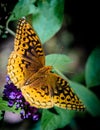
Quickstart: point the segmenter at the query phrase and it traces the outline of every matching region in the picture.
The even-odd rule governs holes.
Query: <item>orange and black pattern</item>
[[[22,93],[26,100],[27,101],[31,104],[29,105],[39,108],[50,108],[54,106],[57,106],[65,109],[76,110],[80,110],[80,111],[84,110],[84,106],[81,102],[77,96],[69,86],[68,82],[66,81],[56,74],[52,73],[52,67],[50,66],[45,66],[45,57],[42,45],[37,35],[31,25],[27,22],[25,18],[22,18],[18,23],[17,28],[14,45],[14,51],[12,51],[8,60],[7,71],[9,76],[12,81],[22,92]]]

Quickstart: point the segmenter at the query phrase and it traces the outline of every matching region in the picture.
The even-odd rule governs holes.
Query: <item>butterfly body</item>
[[[42,45],[38,37],[32,27],[25,19],[21,19],[18,23],[15,40],[14,45],[14,50],[11,54],[8,61],[8,65],[7,68],[8,74],[13,83],[22,91],[22,93],[26,100],[27,101],[31,104],[29,105],[39,108],[50,108],[54,106],[58,106],[58,107],[71,109],[78,110],[84,110],[84,106],[83,105],[79,99],[73,91],[69,86],[68,82],[60,77],[60,76],[54,73],[52,73],[52,66],[45,66],[45,57]]]

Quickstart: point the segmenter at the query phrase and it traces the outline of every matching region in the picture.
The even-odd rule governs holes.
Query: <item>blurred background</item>
[[[68,77],[75,81],[77,81],[84,84],[85,86],[84,75],[84,70],[87,58],[94,48],[98,46],[100,43],[99,44],[98,29],[98,19],[97,21],[98,15],[98,6],[95,1],[93,4],[91,0],[91,2],[75,0],[66,0],[64,6],[64,17],[63,24],[60,30],[48,41],[44,44],[43,45],[45,52],[45,54],[58,53],[66,54],[74,60],[74,64],[72,63],[69,67],[67,72],[66,73]],[[14,40],[14,35],[13,37],[10,33],[9,34],[5,28],[7,20],[11,13],[14,7],[18,1],[17,0],[11,1],[13,0],[1,0],[0,3],[0,96],[2,96],[3,87],[5,84],[6,71],[6,67],[8,60],[9,55],[12,50],[13,50]],[[75,120],[76,120],[76,123],[72,120],[71,124],[66,126],[64,129],[71,130],[77,130],[96,129],[100,129],[100,124],[99,126],[100,121],[100,117],[93,117],[88,113],[84,115],[83,114],[81,118],[77,116]],[[3,130],[23,130],[21,129],[27,130],[31,130],[34,123],[36,126],[36,122],[32,123],[32,121],[28,120],[22,121],[18,115],[7,112],[5,116],[5,120],[3,128]],[[9,28],[13,28],[13,30],[16,30],[16,22],[10,22]],[[91,89],[93,90],[91,91],[95,92],[98,97],[100,97],[98,87],[96,87]],[[2,130],[1,127],[0,130]],[[63,129],[58,129],[61,130]]]

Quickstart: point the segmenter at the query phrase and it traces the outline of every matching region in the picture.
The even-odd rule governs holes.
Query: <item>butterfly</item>
[[[12,51],[8,60],[7,71],[9,76],[11,80],[21,91],[23,95],[27,102],[29,102],[31,106],[33,106],[37,108],[51,108],[55,106],[66,109],[75,110],[84,110],[84,106],[77,96],[70,87],[68,82],[55,73],[52,72],[52,66],[45,66],[45,57],[42,45],[39,39],[39,38],[34,30],[31,25],[27,22],[25,18],[21,18],[18,23],[16,33],[14,44],[14,50]]]

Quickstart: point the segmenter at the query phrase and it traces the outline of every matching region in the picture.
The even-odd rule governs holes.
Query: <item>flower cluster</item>
[[[14,105],[16,106],[16,110],[20,108],[21,112],[20,110],[20,114],[22,119],[27,119],[29,118],[34,120],[38,120],[39,118],[39,116],[38,109],[34,107],[30,106],[30,105],[25,99],[22,94],[20,90],[16,88],[18,87],[14,86],[13,82],[12,84],[11,82],[8,76],[7,76],[6,80],[6,84],[3,92],[3,99],[8,101],[8,105],[9,107],[13,107]]]

